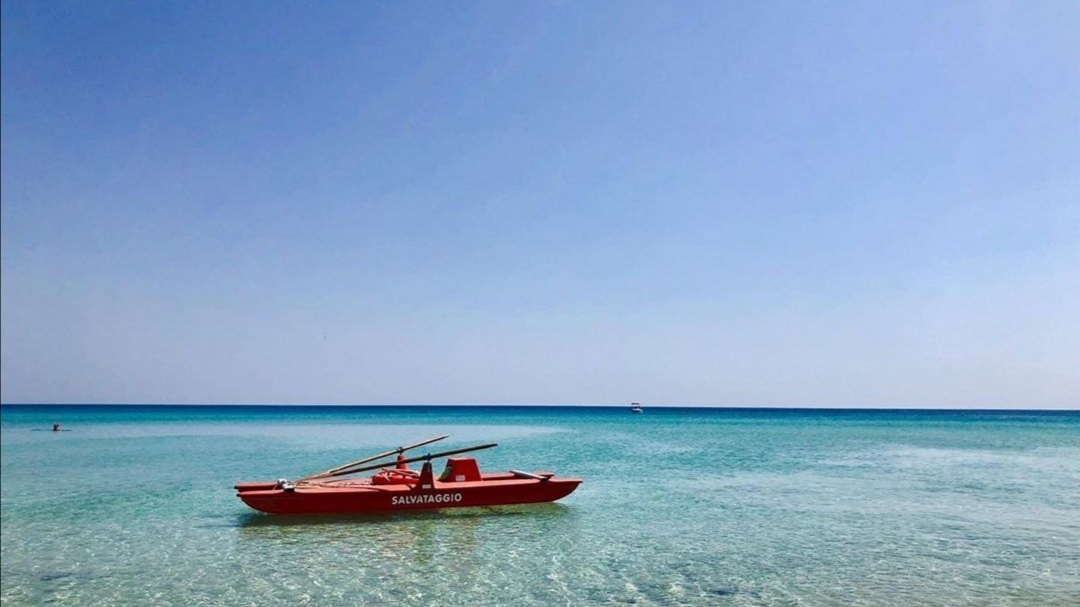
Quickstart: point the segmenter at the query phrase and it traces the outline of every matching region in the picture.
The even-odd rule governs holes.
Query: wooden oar
[[[491,443],[482,445],[420,456],[403,460],[396,463],[405,464],[420,461],[426,461],[431,459],[491,448],[497,446],[497,443]],[[383,463],[376,465],[340,471],[323,475],[326,477],[332,477],[368,471],[378,469],[384,467]]]
[[[328,476],[335,476],[342,471],[356,466],[388,457],[416,448],[430,444],[447,438],[450,435],[443,435],[407,446],[399,447],[393,450],[377,455],[369,457],[319,473],[312,474],[299,480],[308,480]]]
[[[527,472],[518,470],[510,470],[511,473],[520,478],[525,478],[537,480],[544,482],[548,481],[549,477]]]

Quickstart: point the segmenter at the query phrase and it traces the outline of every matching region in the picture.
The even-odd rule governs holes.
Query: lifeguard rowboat
[[[277,514],[349,513],[487,506],[551,502],[569,495],[583,480],[574,478],[560,478],[549,472],[526,472],[514,470],[497,473],[481,473],[475,458],[450,456],[497,446],[489,444],[411,458],[404,457],[405,451],[447,438],[442,436],[364,459],[291,482],[286,480],[240,483],[235,486],[239,498],[255,510]],[[443,473],[435,478],[431,459],[448,457]],[[340,478],[346,476],[378,469],[373,476],[365,478]],[[408,463],[423,461],[421,471],[409,470]],[[364,466],[396,455],[396,461]]]

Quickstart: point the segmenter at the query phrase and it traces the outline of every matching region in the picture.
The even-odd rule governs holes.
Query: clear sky
[[[6,403],[467,403],[803,406],[1080,408],[1080,3],[1065,0],[921,2],[352,2],[83,2],[6,0],[1,5],[2,401]]]

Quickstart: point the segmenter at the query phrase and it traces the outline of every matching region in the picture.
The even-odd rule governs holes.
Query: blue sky
[[[5,2],[0,4],[2,305],[2,402],[203,403],[521,403],[758,406],[1080,408],[1080,3],[1068,2],[326,2]]]

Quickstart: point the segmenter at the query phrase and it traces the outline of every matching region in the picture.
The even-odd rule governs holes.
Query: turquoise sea
[[[0,565],[3,606],[329,606],[660,605],[713,606],[1080,606],[1080,413],[714,409],[647,409],[637,416],[626,408],[530,407],[347,407],[3,406],[0,410],[2,538]],[[555,504],[369,516],[277,517],[252,512],[237,499],[231,486],[238,481],[296,477],[447,432],[452,436],[430,450],[497,441],[500,447],[475,454],[484,470],[544,469],[586,480],[574,494]],[[68,432],[34,431],[59,422]]]

